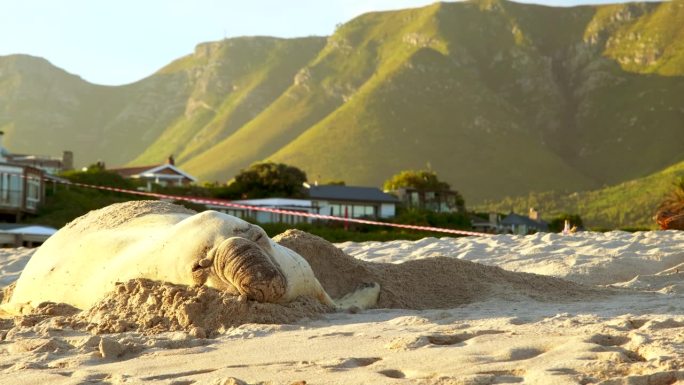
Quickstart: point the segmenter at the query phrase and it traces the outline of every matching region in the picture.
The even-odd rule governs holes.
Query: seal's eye
[[[259,227],[254,225],[250,225],[246,228],[237,228],[233,231],[235,235],[239,236],[252,241],[260,245],[265,246],[270,246],[269,239],[265,232]]]
[[[236,235],[242,235],[248,232],[252,227],[251,225],[247,225],[247,227],[238,228],[234,228],[232,232]]]
[[[267,237],[265,232],[259,226],[249,225],[249,227],[243,228],[238,228],[233,231],[236,235],[249,240],[253,242],[258,242],[262,240]]]
[[[265,235],[260,232],[256,232],[256,233],[252,240],[255,242],[259,242],[264,236]]]

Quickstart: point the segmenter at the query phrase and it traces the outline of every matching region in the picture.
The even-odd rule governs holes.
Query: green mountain
[[[569,194],[556,192],[530,193],[524,196],[506,198],[496,202],[488,202],[478,206],[477,210],[485,212],[489,211],[505,213],[512,211],[519,213],[526,213],[529,207],[538,208],[544,219],[551,219],[563,213],[579,214],[585,225],[591,228],[649,228],[653,229],[657,227],[653,217],[658,206],[668,194],[674,190],[674,183],[684,178],[684,161],[646,177],[595,190]]]
[[[349,184],[377,185],[401,169],[430,167],[472,202],[543,191],[577,192],[648,176],[684,160],[684,1],[557,8],[495,0],[437,3],[427,7],[362,15],[339,27],[332,36],[289,39],[246,37],[201,44],[191,54],[175,61],[142,81],[119,87],[95,86],[50,65],[45,60],[21,56],[0,57],[0,128],[6,132],[7,145],[12,151],[53,154],[72,148],[83,165],[102,158],[109,165],[156,163],[175,153],[178,166],[206,181],[226,181],[249,164],[266,159],[292,164],[305,170],[311,180],[344,180]]]
[[[55,67],[43,59],[22,55],[0,57],[0,130],[5,132],[5,145],[11,152],[47,155],[59,155],[64,150],[73,150],[80,165],[103,159],[110,165],[126,163],[146,149],[170,124],[183,111],[184,103],[188,96],[187,81],[178,75],[158,74],[131,85],[119,87],[109,87],[90,84],[80,78]]]

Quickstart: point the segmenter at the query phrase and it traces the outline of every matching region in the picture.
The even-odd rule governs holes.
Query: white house
[[[373,218],[390,218],[395,216],[396,212],[396,207],[399,202],[397,198],[374,187],[366,187],[335,185],[317,185],[308,187],[308,195],[313,205],[320,214],[352,218],[358,218],[362,217]]]
[[[231,207],[210,204],[204,205],[209,209],[219,211],[257,223],[281,223],[294,224],[304,222],[311,222],[319,219],[294,215],[257,210],[257,208],[285,210],[303,213],[328,215],[351,218],[390,218],[395,216],[398,199],[376,188],[329,185],[324,186],[307,186],[308,199],[272,198],[240,200],[230,201],[230,203],[255,207],[255,209]]]
[[[151,191],[153,184],[164,186],[187,186],[197,181],[195,177],[181,170],[175,166],[175,161],[171,155],[166,163],[146,166],[115,168],[108,170],[118,174],[125,178],[141,180],[146,182],[146,187],[147,191]]]
[[[229,207],[209,204],[205,206],[209,209],[214,210],[255,222],[262,223],[281,223],[294,224],[304,222],[311,222],[311,218],[293,215],[248,209],[244,208]],[[257,199],[239,200],[231,201],[230,203],[269,209],[275,209],[299,212],[302,213],[318,213],[310,200],[282,198],[265,198],[263,199]]]
[[[538,211],[534,208],[530,208],[529,215],[525,216],[519,215],[512,212],[501,221],[502,228],[506,232],[523,235],[539,232],[544,232],[548,231],[548,223],[542,220]]]

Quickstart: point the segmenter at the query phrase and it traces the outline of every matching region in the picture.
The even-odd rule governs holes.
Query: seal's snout
[[[272,261],[271,257],[267,254],[254,242],[245,238],[233,237],[222,242],[216,251],[213,263],[215,272],[220,279],[234,286],[240,293],[245,295],[249,298],[261,302],[278,302],[285,293],[287,288],[287,282],[279,267]]]

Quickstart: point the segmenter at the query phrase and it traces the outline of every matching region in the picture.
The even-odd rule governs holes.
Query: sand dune
[[[425,239],[418,241],[332,245],[302,232],[288,232],[276,238],[281,244],[293,248],[308,260],[325,289],[334,297],[366,281],[381,283],[380,308],[353,313],[335,313],[302,299],[288,306],[258,304],[205,290],[144,281],[123,282],[122,288],[85,312],[54,304],[42,306],[33,315],[0,321],[0,384],[58,383],[211,384],[271,383],[276,384],[439,384],[684,384],[684,232],[669,231],[634,233],[581,233],[568,236],[541,234],[524,237],[504,235],[485,238]],[[5,285],[13,281],[32,253],[24,248],[0,252],[0,278]]]
[[[533,273],[564,278],[575,282],[596,285],[606,285],[630,280],[637,275],[654,274],[684,263],[684,232],[676,231],[640,232],[632,233],[613,231],[605,233],[581,232],[569,235],[542,233],[526,236],[500,235],[478,238],[426,238],[416,242],[404,241],[355,243],[351,242],[342,243],[337,246],[346,253],[359,259],[368,261],[397,263],[440,256],[446,256],[499,267],[512,271]]]

